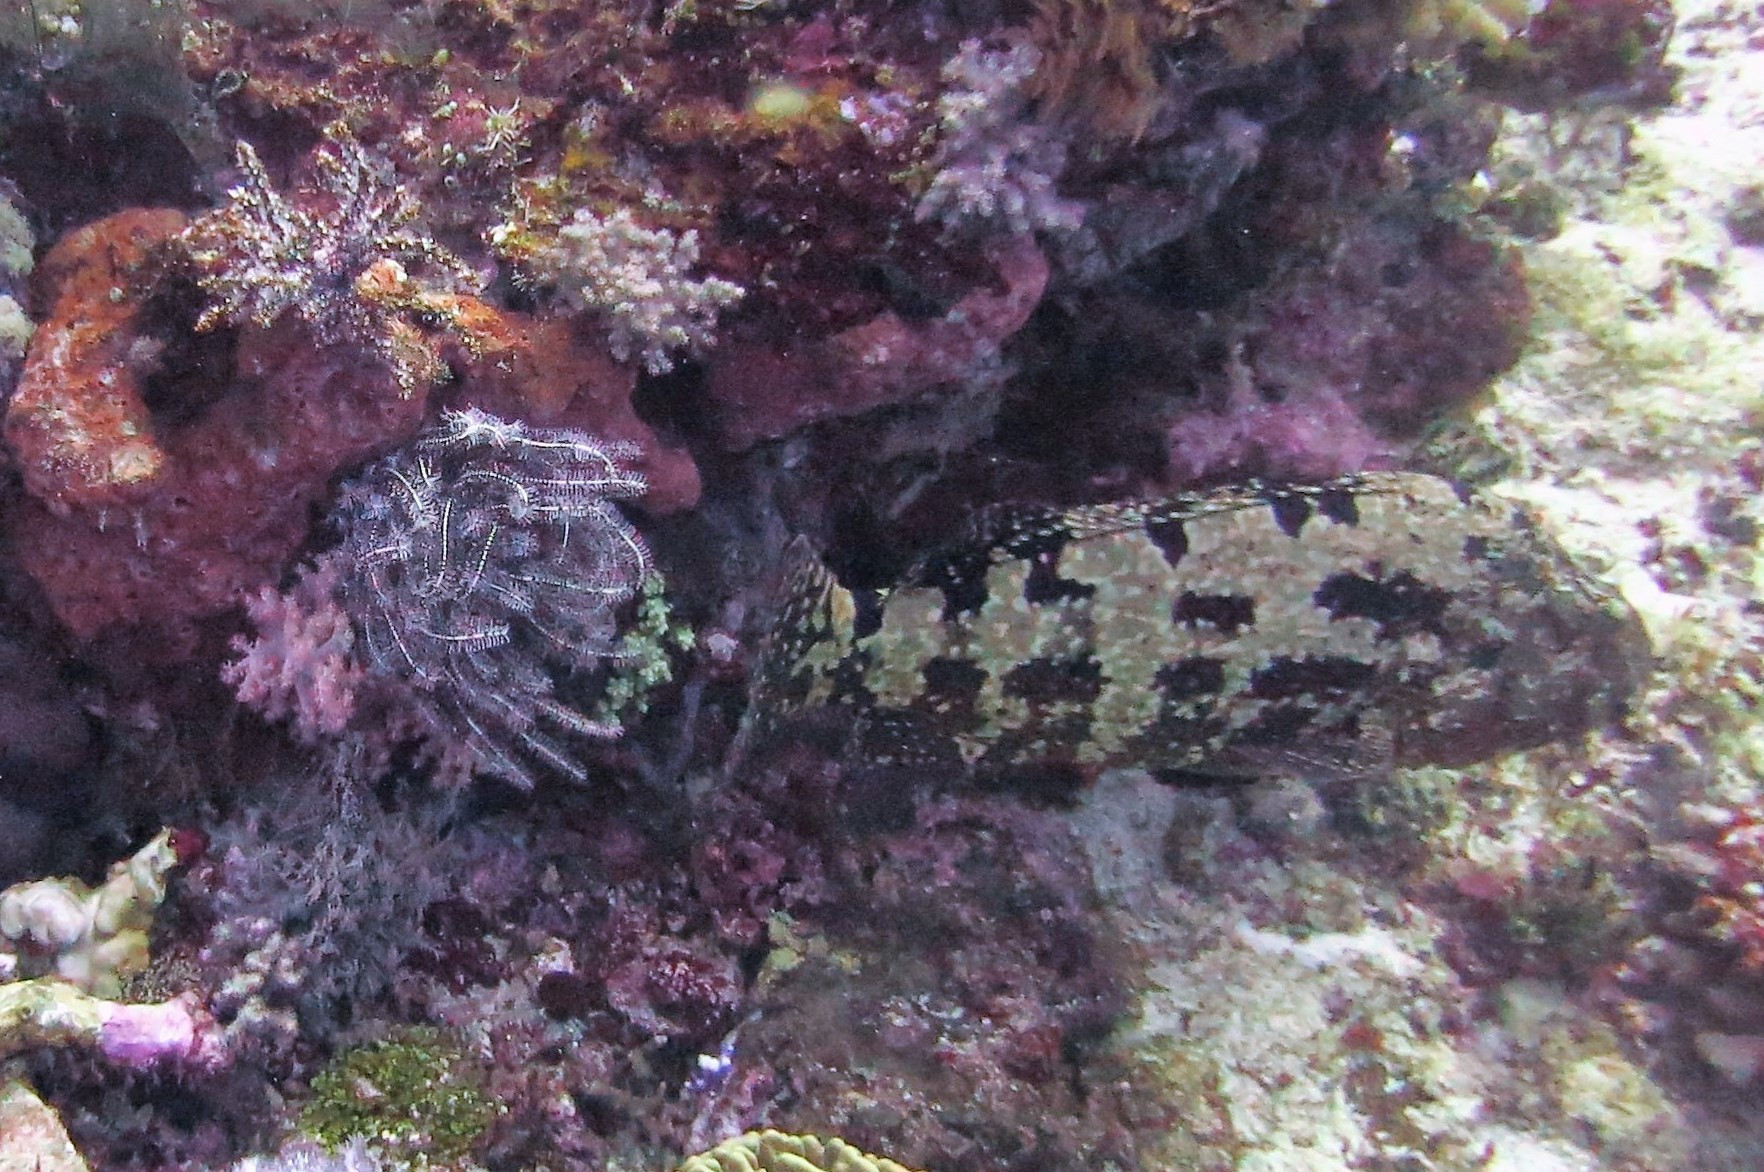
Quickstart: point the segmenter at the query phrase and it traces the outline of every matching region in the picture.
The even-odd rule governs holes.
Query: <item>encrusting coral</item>
[[[191,1068],[223,1066],[228,1058],[206,1013],[193,996],[180,996],[159,1004],[140,1004],[116,1001],[88,994],[69,984],[47,977],[0,984],[0,1058],[35,1048],[83,1046],[115,1065],[144,1069],[163,1062],[182,1064]]]
[[[21,461],[28,488],[57,507],[123,507],[128,489],[161,474],[166,456],[156,443],[142,382],[158,347],[141,344],[145,294],[173,237],[186,223],[180,212],[162,208],[124,213],[63,237],[38,266],[37,281],[49,308],[35,335],[18,388],[6,407],[6,441]],[[111,297],[111,290],[127,290],[130,296]]]
[[[114,864],[106,881],[93,890],[75,878],[47,879],[17,884],[0,893],[0,981],[51,975],[85,991],[113,997],[120,991],[123,978],[147,965],[148,933],[155,911],[165,897],[168,874],[184,861],[173,844],[175,831],[163,831],[128,859]]]
[[[1032,235],[1025,233],[1003,239],[990,249],[988,258],[998,286],[969,292],[942,314],[928,319],[909,317],[891,310],[836,334],[788,350],[726,342],[710,366],[707,385],[725,445],[740,451],[763,440],[783,437],[819,421],[853,415],[915,399],[942,385],[981,382],[1002,372],[1003,343],[1023,327],[1048,287],[1049,263]],[[816,393],[824,387],[838,387],[836,397]]]
[[[190,859],[176,844],[183,835],[171,830],[162,832],[128,859],[114,864],[106,881],[94,890],[74,878],[47,879],[18,884],[0,893],[0,1058],[33,1048],[85,1045],[107,1060],[125,1066],[145,1068],[164,1061],[209,1067],[226,1061],[210,1020],[194,996],[183,995],[155,1005],[119,1001],[124,980],[147,966],[149,928],[165,893],[168,873]]]

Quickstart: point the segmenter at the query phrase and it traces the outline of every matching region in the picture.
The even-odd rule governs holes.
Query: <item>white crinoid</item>
[[[532,428],[476,410],[446,412],[439,427],[411,447],[367,469],[342,494],[337,518],[346,535],[341,551],[356,569],[341,589],[342,601],[360,630],[362,654],[374,672],[403,679],[434,725],[467,743],[483,770],[528,788],[541,770],[581,779],[585,772],[568,745],[569,737],[617,737],[619,725],[589,716],[558,695],[558,684],[574,673],[594,673],[620,659],[620,618],[652,570],[647,548],[615,502],[641,496],[646,482],[627,466],[635,451],[568,429]]]

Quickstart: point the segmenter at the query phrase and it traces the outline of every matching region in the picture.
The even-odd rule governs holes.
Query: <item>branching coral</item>
[[[938,101],[942,135],[936,162],[938,169],[918,206],[918,219],[935,219],[952,228],[984,223],[1017,233],[1075,227],[1083,220],[1082,206],[1059,195],[1055,185],[1067,162],[1067,144],[1055,131],[1028,118],[1029,84],[1042,57],[1027,43],[994,50],[970,39],[945,66],[942,75],[950,87]]]
[[[333,128],[314,159],[318,183],[293,201],[277,191],[253,148],[241,140],[236,150],[243,181],[229,192],[227,205],[197,220],[182,238],[210,303],[196,323],[199,330],[248,322],[264,329],[290,311],[307,324],[321,343],[364,346],[388,364],[407,392],[440,376],[438,360],[407,316],[421,314],[457,325],[451,293],[475,288],[477,277],[463,261],[412,226],[420,209],[408,191],[388,177],[389,169],[346,133]]]
[[[329,558],[311,572],[303,574],[287,594],[265,585],[244,605],[257,633],[254,639],[235,636],[232,647],[240,656],[223,667],[222,678],[235,687],[239,700],[274,720],[291,720],[299,738],[309,743],[344,732],[352,715],[365,670],[354,657],[355,634],[349,618],[334,599],[342,563]]]
[[[612,354],[621,361],[635,357],[653,374],[672,369],[674,351],[699,351],[712,344],[718,312],[743,297],[742,286],[716,277],[694,278],[688,275],[700,260],[696,231],[680,233],[643,227],[623,208],[603,217],[585,209],[577,212],[573,222],[560,230],[555,248],[539,263],[542,275],[557,282],[568,302],[602,314]]]

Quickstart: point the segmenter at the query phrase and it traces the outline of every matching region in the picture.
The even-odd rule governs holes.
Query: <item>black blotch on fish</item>
[[[1300,536],[1306,523],[1314,512],[1312,501],[1306,496],[1282,490],[1271,494],[1268,504],[1278,528],[1289,537],[1296,539]]]
[[[1193,627],[1205,623],[1229,635],[1255,622],[1255,599],[1242,595],[1197,594],[1192,592],[1185,592],[1177,598],[1172,611],[1173,621],[1179,626]]]
[[[934,709],[971,712],[979,701],[988,678],[987,673],[977,665],[967,660],[938,656],[928,661],[923,668],[923,674],[926,698]]]
[[[1167,699],[1184,700],[1199,696],[1218,695],[1224,690],[1225,666],[1221,660],[1204,657],[1190,657],[1161,667],[1154,676],[1158,693]]]
[[[1053,557],[1044,555],[1035,557],[1030,563],[1029,573],[1025,585],[1024,600],[1031,605],[1039,605],[1092,598],[1096,590],[1093,585],[1061,578]]]
[[[866,638],[880,630],[882,621],[882,596],[878,590],[854,589],[851,593],[855,614],[852,622],[853,636],[859,639]]]
[[[1175,519],[1159,519],[1146,522],[1146,532],[1153,543],[1159,550],[1169,567],[1173,569],[1178,568],[1188,549],[1188,540],[1183,522]]]
[[[1320,700],[1346,697],[1367,686],[1377,672],[1373,665],[1345,657],[1323,655],[1303,658],[1280,656],[1252,674],[1248,693],[1257,699],[1270,700],[1310,697]]]
[[[1093,703],[1100,693],[1102,684],[1100,665],[1093,659],[1063,660],[1036,658],[1013,666],[1000,678],[1004,696],[1036,703]]]
[[[1325,487],[1317,496],[1317,510],[1319,514],[1335,524],[1352,526],[1359,524],[1359,514],[1354,495],[1351,491],[1341,487]]]
[[[1356,618],[1370,620],[1378,625],[1380,639],[1402,638],[1420,632],[1439,634],[1444,613],[1451,600],[1450,592],[1421,582],[1412,572],[1403,571],[1381,579],[1356,574],[1342,573],[1326,577],[1313,596],[1314,602],[1337,620]]]

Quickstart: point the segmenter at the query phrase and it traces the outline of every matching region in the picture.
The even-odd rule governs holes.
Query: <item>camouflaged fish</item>
[[[844,727],[849,751],[865,762],[957,765],[972,773],[997,775],[1025,767],[1130,765],[1224,777],[1272,773],[1295,758],[1344,758],[1364,766],[1467,763],[1581,733],[1618,719],[1648,660],[1634,614],[1594,589],[1518,512],[1472,499],[1446,481],[1421,474],[1365,474],[1314,486],[1263,486],[1149,502],[1008,513],[982,524],[973,538],[922,562],[900,585],[885,591],[845,590],[817,560],[800,566],[756,684],[753,710],[769,725],[786,727],[800,718]]]

